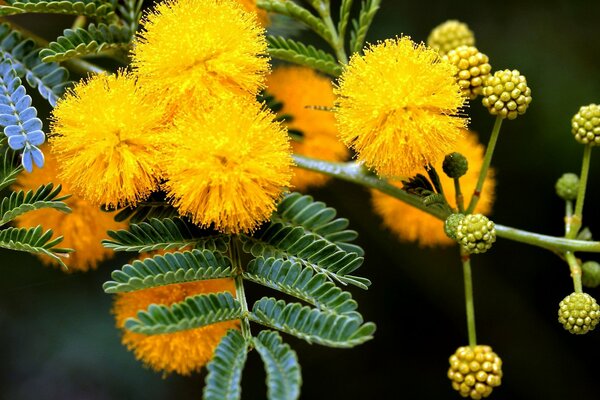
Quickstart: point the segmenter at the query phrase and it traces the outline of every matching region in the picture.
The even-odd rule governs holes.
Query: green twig
[[[568,251],[565,254],[565,258],[570,268],[571,276],[573,280],[574,290],[577,293],[582,293],[582,280],[581,282],[582,274],[582,270],[580,264],[572,252]]]
[[[592,146],[586,145],[584,148],[581,171],[575,207],[575,211],[572,217],[566,222],[571,226],[569,226],[567,238],[571,239],[575,238],[582,225],[582,215],[587,183],[589,172]]]
[[[328,43],[331,45],[335,52],[339,62],[344,64],[348,64],[348,58],[344,46],[344,38],[340,36],[335,26],[331,17],[330,6],[329,1],[321,1],[316,9],[329,31],[331,36],[331,41]]]
[[[460,179],[458,178],[454,178],[455,197],[456,203],[457,208],[460,213],[464,213],[464,197],[462,193],[460,183]]]
[[[461,258],[463,269],[465,299],[469,345],[472,347],[476,346],[477,342],[476,333],[475,314],[473,292],[472,273],[469,254],[461,248]]]
[[[474,210],[480,197],[481,193],[487,174],[489,168],[500,131],[503,119],[499,116],[497,116],[492,131],[486,150],[483,162],[476,187],[472,196],[467,210],[467,214],[471,214]]]
[[[243,278],[243,269],[240,254],[241,252],[239,239],[233,237],[229,249],[234,271],[235,276],[234,280],[236,292],[236,297],[241,305],[242,316],[241,319],[241,332],[247,343],[251,343],[252,336],[249,319],[249,312],[245,292]]]

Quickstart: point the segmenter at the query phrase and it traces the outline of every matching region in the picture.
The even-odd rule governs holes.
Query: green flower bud
[[[576,174],[572,173],[565,173],[558,179],[555,185],[555,189],[558,196],[566,201],[571,200],[571,201],[576,199],[579,186],[579,178]]]
[[[446,55],[450,51],[462,46],[473,46],[475,43],[475,38],[473,33],[466,24],[456,20],[449,20],[434,28],[431,32],[427,40],[427,44],[442,56]]]
[[[492,115],[496,115],[511,120],[525,113],[532,100],[531,91],[527,84],[526,78],[520,74],[518,70],[507,70],[497,71],[485,81],[485,85],[482,91],[483,96],[482,103]]]
[[[457,240],[457,231],[459,223],[466,217],[462,214],[451,214],[445,221],[444,226],[444,230],[447,236],[453,240]]]
[[[600,264],[594,261],[588,261],[582,264],[582,284],[587,287],[592,288],[598,287],[600,284]]]
[[[495,224],[482,214],[474,214],[472,215],[468,215],[459,222],[456,233],[457,240],[467,252],[477,254],[484,253],[491,248],[496,239]]]
[[[459,178],[467,172],[468,168],[468,161],[465,156],[457,152],[453,152],[453,153],[446,155],[443,162],[442,167],[443,170],[446,175],[451,178]]]
[[[559,322],[563,325],[566,330],[573,334],[584,334],[594,329],[600,320],[600,308],[593,297],[586,293],[572,293],[561,301],[559,305],[558,318]]]
[[[492,350],[490,346],[479,345],[472,347],[468,346],[460,347],[456,351],[449,359],[450,367],[447,374],[448,378],[451,380],[453,389],[459,392],[462,397],[469,397],[474,400],[477,400],[488,397],[492,392],[494,388],[499,386],[503,375],[502,370],[502,361]]]
[[[572,119],[572,132],[578,142],[595,146],[600,144],[600,106],[595,104],[591,104],[586,106],[582,106]]]
[[[483,85],[490,75],[491,69],[488,56],[482,53],[475,46],[462,46],[450,51],[444,56],[444,60],[446,60],[457,67],[456,78],[460,88],[464,96],[472,100],[482,93]]]

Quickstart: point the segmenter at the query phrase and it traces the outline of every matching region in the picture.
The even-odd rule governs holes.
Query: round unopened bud
[[[600,308],[593,297],[586,293],[572,293],[561,301],[559,305],[558,315],[558,319],[565,329],[574,334],[584,334],[594,329],[600,320]]]
[[[453,355],[449,358],[450,367],[447,374],[452,383],[453,389],[459,392],[462,397],[469,397],[472,399],[477,400],[488,397],[492,393],[493,389],[501,384],[502,374],[502,361],[492,350],[490,346],[479,345],[471,347],[469,346],[459,347]]]
[[[468,167],[468,161],[465,156],[457,152],[453,152],[453,153],[446,155],[443,162],[442,167],[443,170],[446,175],[451,178],[459,178],[467,173]]]
[[[462,46],[473,46],[475,43],[475,38],[473,33],[466,24],[456,20],[449,20],[434,28],[431,32],[427,40],[427,44],[442,56],[446,55],[450,51]]]
[[[482,93],[483,84],[485,83],[491,72],[491,67],[488,56],[482,53],[475,46],[461,46],[448,52],[443,58],[458,68],[455,76],[464,96],[472,100]]]
[[[484,253],[492,247],[492,245],[496,240],[496,235],[495,224],[482,214],[475,214],[471,215],[468,215],[459,222],[456,233],[457,241],[467,252],[477,254]]]
[[[600,143],[600,106],[595,104],[591,104],[586,106],[582,106],[572,119],[572,132],[576,140],[582,144],[599,145]]]
[[[457,240],[457,231],[459,224],[465,217],[463,214],[452,214],[444,221],[444,230],[447,236],[453,240]]]
[[[587,287],[594,288],[600,286],[600,264],[594,261],[588,261],[582,264],[582,284]]]
[[[558,179],[555,185],[555,189],[558,196],[563,199],[567,201],[571,201],[576,199],[579,186],[579,178],[576,174],[572,173],[565,173]]]
[[[507,70],[497,71],[486,80],[482,93],[483,96],[482,103],[492,115],[496,115],[511,120],[515,119],[519,115],[524,114],[532,100],[531,94],[531,90],[527,85],[526,78],[517,70]]]

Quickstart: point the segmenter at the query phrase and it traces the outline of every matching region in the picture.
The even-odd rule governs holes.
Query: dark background
[[[369,34],[369,41],[405,34],[418,41],[426,40],[429,30],[446,19],[460,18],[476,33],[478,48],[489,55],[493,69],[517,68],[527,77],[534,100],[526,115],[505,123],[493,162],[498,177],[497,198],[493,218],[497,223],[560,236],[563,231],[563,203],[554,195],[553,182],[564,172],[579,172],[582,149],[570,135],[570,119],[580,106],[600,100],[600,2],[461,2],[410,2],[385,0]],[[374,281],[370,291],[352,290],[366,319],[379,325],[373,341],[347,351],[306,344],[286,336],[286,340],[296,349],[303,368],[303,399],[362,398],[457,399],[446,377],[447,359],[457,347],[467,343],[461,268],[456,249],[426,250],[400,243],[382,227],[381,220],[371,210],[367,190],[342,182],[337,182],[312,194],[336,208],[361,235],[358,241],[366,250],[366,261],[359,273]],[[2,251],[1,255],[0,302],[0,398],[9,400],[50,399],[98,400],[103,399],[200,399],[204,375],[184,378],[173,375],[165,378],[144,368],[122,347],[110,313],[111,299],[100,288],[118,262],[113,260],[92,273],[67,275],[41,266],[33,256]],[[599,399],[600,331],[580,337],[566,333],[557,321],[558,302],[573,290],[567,265],[547,251],[500,239],[489,253],[473,258],[478,342],[491,345],[504,361],[504,384],[491,395],[495,399]],[[261,360],[253,352],[244,371],[243,394],[246,399],[266,398]],[[594,155],[584,216],[586,224],[597,231],[599,223],[595,205],[599,200],[600,160]],[[51,38],[70,24],[70,20],[38,15],[29,21],[31,27]],[[471,107],[472,128],[486,140],[493,121],[476,101]],[[598,288],[588,291],[600,299]]]

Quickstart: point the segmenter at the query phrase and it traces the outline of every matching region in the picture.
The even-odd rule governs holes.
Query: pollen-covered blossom
[[[171,333],[154,335],[148,335],[136,333],[123,329],[122,343],[130,350],[134,352],[135,357],[154,370],[169,373],[174,372],[183,375],[188,375],[199,370],[212,359],[214,350],[228,330],[239,326],[239,321],[226,321],[198,328]],[[162,304],[167,306],[183,301],[187,297],[200,294],[213,293],[227,291],[235,295],[233,279],[212,280],[193,282],[163,286],[126,293],[116,294],[113,310],[118,328],[123,328],[126,320],[131,317],[136,317],[138,311],[147,309],[151,304]]]
[[[178,144],[172,152],[166,152],[163,160],[167,180],[165,187],[171,200],[181,214],[189,215],[194,222],[204,227],[212,226],[217,230],[228,233],[249,232],[269,218],[284,190],[289,184],[292,174],[292,158],[286,130],[280,124],[273,122],[274,114],[263,109],[253,98],[235,96],[225,101],[214,102],[207,111],[180,113],[174,121],[174,128],[168,133]]]
[[[372,190],[374,210],[383,218],[384,224],[402,240],[406,241],[417,242],[422,246],[451,245],[455,242],[444,234],[444,222],[395,198],[377,191]],[[477,136],[473,133],[469,133],[466,137],[460,140],[453,150],[460,153],[466,157],[469,163],[469,168],[465,175],[460,178],[461,186],[461,191],[465,197],[467,203],[476,186],[484,155],[484,148],[478,141]],[[492,169],[488,171],[488,176],[484,184],[480,199],[475,211],[479,213],[489,214],[493,203],[495,188],[495,181]],[[438,172],[448,200],[451,206],[455,207],[454,185],[453,180],[445,175],[442,171],[442,163],[440,162],[434,166]],[[418,169],[409,175],[426,174],[424,169]],[[399,182],[395,182],[398,187],[403,185]]]
[[[143,30],[139,35],[132,55],[134,69],[144,87],[157,96],[164,97],[170,104],[175,105],[190,98],[201,99],[209,97],[220,97],[228,93],[245,94],[256,94],[264,83],[265,75],[269,70],[269,64],[266,56],[267,44],[263,29],[259,24],[255,13],[246,11],[239,3],[233,0],[168,0],[158,4],[154,10],[150,12],[142,22]]]
[[[348,156],[347,148],[338,140],[334,117],[331,111],[313,108],[316,106],[329,108],[333,107],[334,101],[332,82],[327,78],[318,74],[310,68],[292,66],[276,68],[269,77],[267,83],[267,92],[284,104],[279,114],[291,116],[291,121],[287,123],[288,127],[301,133],[301,138],[291,142],[294,153],[330,161],[342,161]],[[294,176],[291,183],[295,189],[304,190],[311,186],[322,186],[330,179],[325,175],[294,167]]]
[[[103,211],[78,195],[74,194],[64,201],[72,209],[72,213],[65,213],[54,210],[44,209],[26,213],[16,219],[17,227],[28,227],[41,225],[46,229],[52,229],[56,234],[64,237],[61,247],[70,248],[76,250],[67,258],[62,259],[69,269],[65,272],[84,271],[95,268],[99,262],[113,254],[112,250],[102,247],[101,240],[107,238],[106,230],[126,229],[126,223],[114,221],[112,214]],[[59,169],[56,159],[52,153],[47,147],[42,147],[45,155],[45,167],[31,174],[19,174],[14,189],[35,190],[41,185],[51,182],[55,184],[63,183],[57,177]],[[41,255],[40,259],[46,264],[58,264],[55,260]],[[72,194],[71,187],[67,184],[63,184],[62,194]]]
[[[59,101],[52,114],[52,135],[50,142],[61,170],[60,180],[68,185],[78,194],[95,205],[133,205],[144,198],[156,187],[160,177],[159,155],[165,150],[165,141],[161,133],[167,122],[163,107],[142,93],[134,77],[125,73],[114,75],[99,74],[80,82]]]
[[[387,40],[365,50],[364,56],[354,55],[340,79],[336,93],[339,97],[337,104],[336,115],[341,139],[357,152],[357,158],[381,175],[388,177],[404,177],[419,168],[431,163],[435,163],[452,150],[468,120],[457,115],[465,100],[454,77],[455,67],[441,60],[437,52],[421,44],[417,45],[407,37]]]

